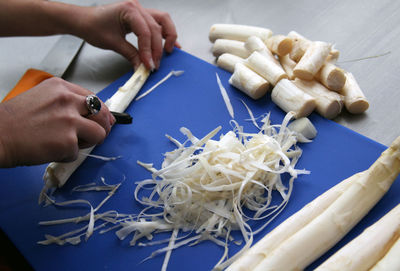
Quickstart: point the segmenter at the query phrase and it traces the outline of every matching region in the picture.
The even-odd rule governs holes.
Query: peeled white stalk
[[[295,77],[306,80],[313,80],[314,76],[324,64],[329,54],[331,49],[331,45],[325,42],[315,41],[310,44],[304,54],[299,61],[293,71]]]
[[[290,53],[289,54],[290,58],[294,60],[296,62],[298,62],[304,54],[308,47],[311,43],[311,41],[306,38],[295,31],[290,31],[287,36],[287,37],[292,39],[293,41],[292,49]]]
[[[312,123],[307,117],[303,117],[295,120],[291,122],[288,126],[289,129],[298,133],[305,137],[308,141],[316,137],[317,133],[317,131],[315,127]],[[299,142],[302,142],[302,140],[298,138]]]
[[[385,256],[387,251],[397,240],[400,234],[400,204],[371,226],[364,230],[360,235],[344,246],[318,267],[315,271],[336,271],[368,270],[376,264],[381,258]],[[399,258],[400,254],[395,257]],[[396,271],[400,269],[392,269]]]
[[[256,72],[273,85],[276,85],[281,79],[288,78],[287,74],[285,72],[280,65],[276,63],[269,58],[263,55],[256,51],[255,50],[246,60],[246,66],[247,66]]]
[[[348,72],[346,72],[346,82],[340,93],[344,96],[344,103],[347,110],[351,113],[356,114],[360,114],[366,111],[369,107],[369,103],[366,98],[364,94],[360,88],[356,80],[352,74]]]
[[[393,245],[390,249],[381,260],[374,265],[370,270],[371,271],[396,271],[400,270],[400,256],[399,258],[400,252],[400,238],[397,238],[396,242]]]
[[[331,90],[333,91],[340,92],[344,86],[346,81],[345,71],[344,70],[329,62],[326,62],[318,72],[315,76],[316,79],[326,87]]]
[[[252,36],[256,36],[260,38],[265,41],[272,35],[272,31],[266,28],[252,26],[233,24],[215,24],[211,26],[209,33],[209,38],[211,42],[215,42],[215,40],[220,39],[229,39],[233,40],[246,41],[248,37]]]
[[[279,59],[281,65],[285,71],[288,76],[288,78],[292,80],[295,78],[293,72],[293,70],[297,63],[288,56],[290,55],[283,55],[285,56],[280,56]]]
[[[86,158],[88,154],[92,151],[94,147],[80,150],[77,160],[67,163],[52,162],[48,166],[44,174],[43,179],[45,184],[39,196],[39,204],[45,200],[45,194],[49,189],[63,186],[72,174]],[[150,72],[142,63],[132,76],[123,86],[119,88],[117,92],[105,103],[110,111],[123,113],[128,106],[137,94],[149,76]]]
[[[251,53],[253,53],[255,51],[259,52],[262,55],[268,58],[273,61],[278,65],[280,65],[280,64],[273,54],[268,48],[265,44],[260,38],[255,36],[250,36],[245,42],[245,48]]]
[[[335,92],[331,91],[321,84],[315,81],[310,81],[302,80],[297,78],[293,81],[295,85],[300,88],[306,93],[315,98],[316,104],[316,111],[322,116],[329,119],[332,119],[339,115],[342,109],[343,105],[343,97]]]
[[[332,47],[330,52],[326,60],[326,62],[329,62],[333,64],[334,63],[336,63],[339,57],[340,53],[340,51]]]
[[[259,75],[241,63],[237,63],[233,73],[229,80],[229,83],[248,95],[249,96],[254,99],[258,99],[266,94],[270,86],[269,82]]]
[[[238,56],[242,58],[247,58],[250,54],[247,50],[244,45],[244,42],[235,40],[221,39],[217,39],[219,40],[216,40],[212,47],[212,52],[215,57],[219,57],[221,55],[225,53],[229,53]]]
[[[279,56],[283,56],[288,54],[292,51],[293,43],[292,39],[286,36],[282,35],[274,35],[267,40],[266,43],[267,46],[271,51]]]
[[[245,59],[235,55],[229,53],[225,53],[221,55],[220,55],[217,60],[217,66],[228,71],[232,73],[234,72],[235,66],[238,63],[242,63],[246,60]]]
[[[287,219],[268,234],[261,239],[232,264],[226,271],[251,271],[279,245],[301,229],[324,211],[346,190],[357,177],[359,175],[354,175],[349,178],[341,182],[325,192],[306,205],[300,210]]]
[[[271,98],[274,103],[284,111],[288,112],[292,111],[295,112],[295,119],[305,117],[312,113],[316,106],[315,98],[306,93],[301,89],[296,86],[293,82],[287,79],[282,79],[273,89],[271,94]]]
[[[381,155],[370,167],[355,179],[352,183],[330,206],[301,229],[294,234],[279,245],[263,260],[256,267],[253,271],[286,270],[302,270],[331,248],[359,222],[383,196],[388,190],[400,172],[400,136]]]

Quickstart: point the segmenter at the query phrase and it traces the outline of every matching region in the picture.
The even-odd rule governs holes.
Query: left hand
[[[85,16],[81,29],[78,35],[93,45],[105,49],[110,49],[119,53],[129,60],[136,69],[142,61],[145,66],[151,70],[160,68],[159,67],[163,51],[163,38],[165,42],[164,48],[166,52],[172,52],[174,46],[181,47],[177,41],[177,34],[175,26],[168,13],[163,12],[153,9],[146,9],[141,6],[137,0],[131,0],[123,2],[96,7],[89,7]],[[124,38],[130,33],[134,33],[138,38],[138,50]]]

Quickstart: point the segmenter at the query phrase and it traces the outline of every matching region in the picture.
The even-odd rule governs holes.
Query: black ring
[[[92,114],[94,115],[98,113],[101,109],[101,102],[99,98],[97,96],[93,95],[90,95],[86,96],[86,104],[87,108],[89,111],[89,115]]]

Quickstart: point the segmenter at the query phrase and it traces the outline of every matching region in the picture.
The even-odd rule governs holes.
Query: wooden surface
[[[397,14],[400,9],[400,2],[392,0],[317,1],[305,0],[293,1],[289,0],[275,1],[256,0],[250,1],[228,0],[215,1],[211,0],[194,1],[170,0],[148,0],[140,2],[146,7],[158,9],[169,12],[178,29],[179,41],[185,51],[211,63],[215,61],[211,53],[211,44],[208,39],[209,28],[214,23],[235,23],[268,27],[276,34],[286,34],[293,29],[311,40],[320,40],[334,43],[341,52],[339,60],[340,66],[353,73],[370,102],[370,107],[366,114],[356,116],[342,113],[335,121],[382,144],[389,145],[400,133],[400,126],[396,123],[400,116],[398,106],[400,95],[398,87],[400,70],[399,62],[400,54],[397,47],[400,43],[400,18]],[[0,38],[0,98],[4,97],[28,68],[37,66],[55,42],[58,37],[25,38]],[[116,53],[95,48],[86,44],[65,78],[70,81],[81,85],[95,92],[99,91],[129,70],[129,63]],[[67,0],[63,2],[85,5],[111,3],[109,0]],[[386,54],[385,56],[352,62],[345,61],[366,57]],[[135,43],[135,38],[130,35],[129,40]]]

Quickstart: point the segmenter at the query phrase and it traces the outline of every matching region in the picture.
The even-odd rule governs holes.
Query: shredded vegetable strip
[[[228,111],[232,119],[234,119],[234,113],[233,108],[226,90],[223,86],[219,77],[217,73],[216,74],[217,82],[222,96],[225,103]]]
[[[163,83],[172,76],[179,76],[183,74],[185,72],[181,70],[176,71],[174,70],[173,70],[166,75],[168,76],[166,76],[153,86],[148,90],[146,91],[135,99],[138,100],[146,96],[156,88]]]

